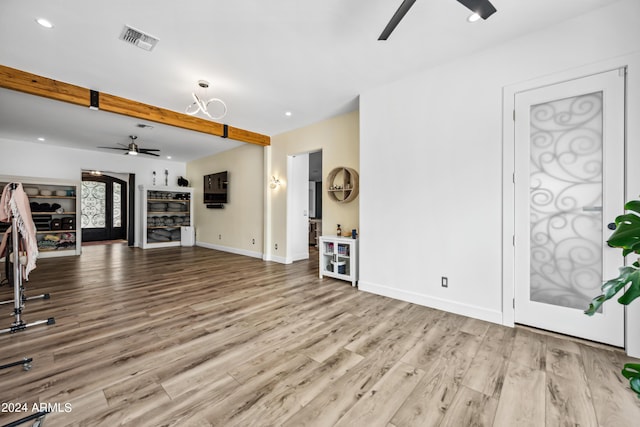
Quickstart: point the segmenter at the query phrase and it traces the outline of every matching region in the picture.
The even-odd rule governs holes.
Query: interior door
[[[98,241],[126,239],[127,209],[127,183],[117,178],[103,175],[99,176],[88,176],[83,176],[82,187],[81,210],[82,240],[87,242],[92,241]]]
[[[620,251],[607,246],[606,241],[610,233],[606,225],[624,211],[624,70],[616,70],[522,92],[515,94],[515,219],[515,322],[617,346],[624,346],[624,307],[614,301],[604,305],[599,313],[590,318],[583,313],[591,299],[599,294],[603,279],[614,278],[623,260]]]

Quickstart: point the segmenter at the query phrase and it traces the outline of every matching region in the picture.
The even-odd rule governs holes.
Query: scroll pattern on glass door
[[[530,297],[532,301],[580,309],[584,309],[593,296],[597,294],[602,281],[602,247],[603,139],[602,92],[593,93],[531,106],[530,164],[530,228],[531,232],[530,285]]]
[[[82,205],[82,213],[81,217],[82,223],[82,228],[100,228],[105,227],[106,221],[105,215],[106,207],[106,184],[101,182],[91,181],[82,181],[82,197],[81,201]]]

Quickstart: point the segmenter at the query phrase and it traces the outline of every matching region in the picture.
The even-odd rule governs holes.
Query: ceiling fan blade
[[[152,153],[144,150],[142,150],[138,153],[142,154],[154,156],[159,157],[159,154]]]
[[[162,151],[159,149],[151,149],[143,148],[139,148],[139,151]]]
[[[119,150],[125,151],[129,151],[129,149],[127,148],[111,147],[105,147],[101,146],[96,148],[108,149]]]
[[[462,4],[474,13],[478,14],[481,18],[486,20],[491,15],[496,12],[496,10],[489,0],[456,0]]]
[[[387,40],[390,35],[409,10],[412,7],[416,0],[403,0],[403,3],[399,7],[377,40]]]

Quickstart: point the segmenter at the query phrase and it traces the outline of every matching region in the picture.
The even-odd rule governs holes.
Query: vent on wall
[[[126,26],[125,24],[119,38],[124,41],[145,50],[150,51],[155,47],[159,40],[156,38],[132,27]]]

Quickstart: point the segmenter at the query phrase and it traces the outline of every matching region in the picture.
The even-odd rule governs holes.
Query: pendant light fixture
[[[227,106],[220,98],[211,98],[207,100],[206,91],[209,86],[209,82],[204,80],[198,80],[198,86],[206,93],[201,97],[193,91],[192,95],[194,102],[186,107],[185,113],[189,115],[194,115],[200,112],[210,118],[215,120],[223,118],[227,112]],[[215,105],[217,110],[222,111],[217,115],[211,111]]]

